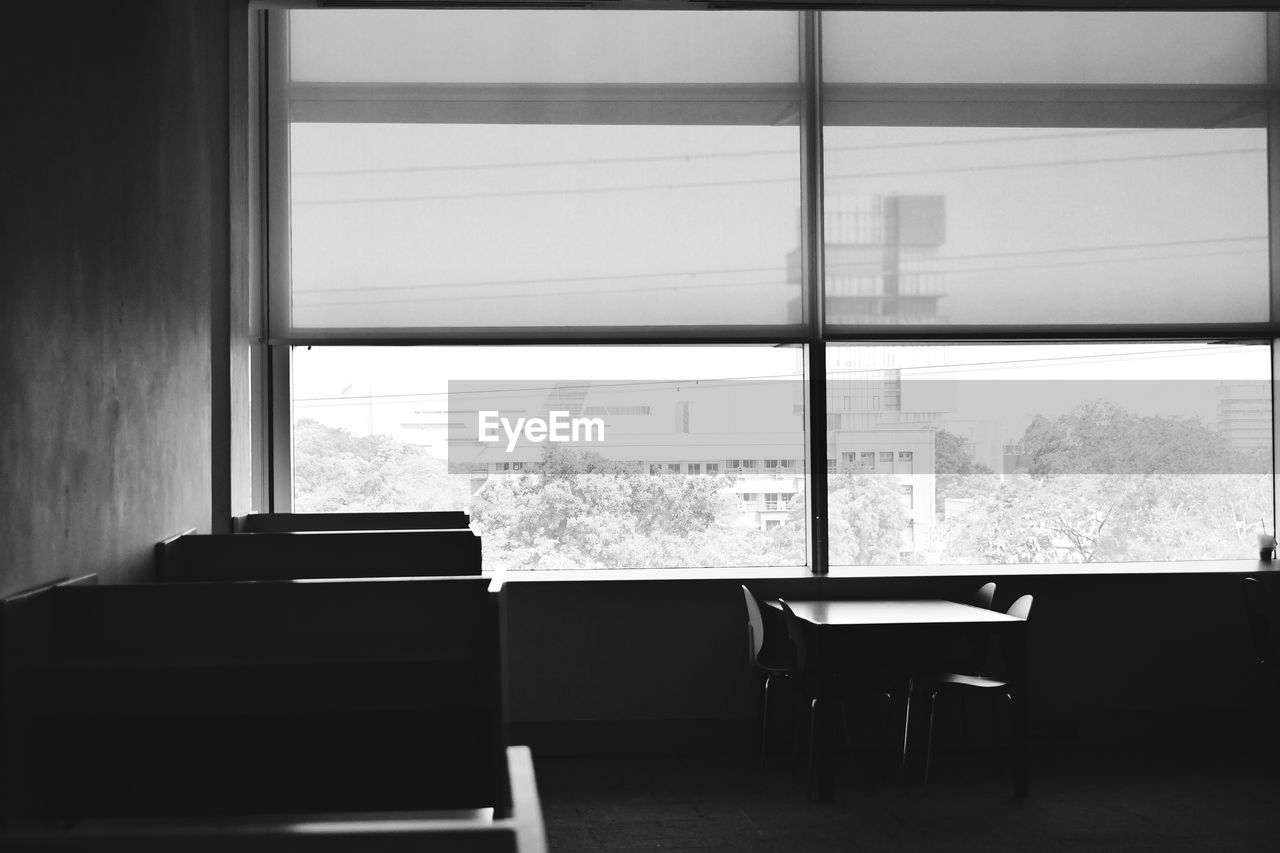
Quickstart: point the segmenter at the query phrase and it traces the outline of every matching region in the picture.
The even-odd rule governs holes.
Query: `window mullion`
[[[810,569],[817,575],[827,575],[829,565],[827,541],[827,441],[826,358],[824,328],[823,262],[824,258],[820,24],[819,12],[800,12],[800,107],[802,283],[808,341],[805,360],[805,404],[809,469],[806,479],[807,535]]]
[[[266,329],[292,327],[288,315],[290,303],[290,194],[288,84],[289,76],[287,11],[273,11],[266,15],[266,52],[265,123],[266,143],[264,171],[267,197],[265,212],[267,241],[265,298],[266,302]],[[268,346],[270,415],[269,504],[271,512],[292,512],[292,469],[291,358],[288,345],[272,344]]]
[[[1269,278],[1270,292],[1270,324],[1273,328],[1280,319],[1280,12],[1268,12],[1266,19],[1267,85],[1268,89],[1267,108],[1268,237],[1270,262]],[[1273,518],[1280,503],[1280,491],[1276,488],[1280,477],[1280,442],[1277,437],[1280,421],[1276,388],[1276,378],[1280,368],[1280,339],[1271,339],[1272,369],[1271,420],[1272,440],[1271,449],[1273,472],[1272,484]]]

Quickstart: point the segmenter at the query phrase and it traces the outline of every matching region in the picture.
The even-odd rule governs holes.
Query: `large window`
[[[733,566],[833,566],[1115,562],[1249,557],[1263,528],[1273,533],[1272,300],[1267,12],[955,12],[422,9],[273,11],[262,18],[269,342],[274,413],[271,508],[303,512],[465,508],[484,537],[488,565],[522,569]]]

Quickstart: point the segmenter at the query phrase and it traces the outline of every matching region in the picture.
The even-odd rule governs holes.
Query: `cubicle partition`
[[[233,528],[236,533],[271,533],[313,531],[406,530],[466,529],[471,519],[465,511],[365,512],[301,513],[253,513],[233,518]]]
[[[481,538],[469,529],[283,532],[239,534],[206,534],[186,533],[160,542],[156,548],[156,577],[161,583],[338,578],[411,577],[480,575],[482,568]]]
[[[54,586],[3,602],[3,811],[6,849],[160,849],[166,842],[187,849],[329,849],[341,838],[349,849],[408,849],[458,836],[430,849],[540,849],[541,826],[528,751],[507,747],[502,658],[502,586],[480,578],[420,578],[396,580]],[[309,833],[329,840],[301,845]]]

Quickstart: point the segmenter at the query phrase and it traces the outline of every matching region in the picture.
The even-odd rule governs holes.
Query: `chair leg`
[[[764,679],[761,718],[760,746],[761,758],[761,769],[767,768],[768,748],[769,702],[771,684],[774,676],[770,674]]]
[[[813,698],[810,703],[810,720],[808,736],[808,755],[806,779],[806,795],[811,800],[815,798],[816,754],[818,727],[818,698]]]
[[[909,679],[908,681],[906,694],[902,746],[902,765],[904,769],[907,766],[911,711],[911,701],[914,690],[914,683],[913,679]]]
[[[1003,694],[1008,701],[1009,713],[1008,724],[1005,728],[1005,756],[1010,770],[1014,778],[1014,797],[1018,797],[1017,738],[1015,732],[1014,698],[1011,691]],[[998,695],[995,703],[998,708]]]
[[[927,793],[927,789],[931,766],[932,750],[936,709],[939,691],[935,691],[931,694],[930,701],[930,708],[926,749],[925,764],[923,780],[923,790]]]

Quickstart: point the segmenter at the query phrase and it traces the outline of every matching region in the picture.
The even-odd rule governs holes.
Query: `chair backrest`
[[[1244,601],[1249,630],[1254,649],[1257,664],[1273,664],[1277,662],[1275,638],[1271,622],[1278,611],[1276,599],[1258,578],[1248,577],[1244,579]]]
[[[991,646],[993,639],[989,632],[981,628],[976,628],[968,632],[967,639],[969,650],[968,655],[960,662],[968,672],[979,673],[987,669],[991,656]],[[987,582],[977,589],[970,600],[970,605],[989,610],[993,609],[994,598],[997,586],[996,582]]]
[[[1033,596],[1029,594],[1025,594],[1015,600],[1005,612],[1009,615],[1024,619],[1028,619],[1031,612],[1033,601]]]
[[[766,605],[744,584],[742,588],[748,616],[748,650],[751,663],[758,668],[770,672],[795,670],[795,658],[784,616],[775,608]]]
[[[784,599],[778,599],[785,619],[788,635],[791,641],[795,656],[796,669],[802,676],[807,670],[807,665],[809,661],[808,645],[803,623]]]
[[[744,597],[747,612],[748,632],[748,649],[750,662],[754,665],[759,665],[759,654],[763,646],[764,634],[763,616],[754,595],[746,586],[741,586]]]

